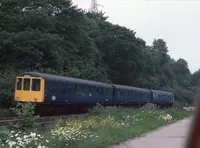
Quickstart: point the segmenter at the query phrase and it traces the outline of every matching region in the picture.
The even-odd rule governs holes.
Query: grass
[[[164,125],[171,123],[189,116],[193,113],[192,112],[185,110],[172,109],[158,110],[148,110],[125,108],[108,107],[106,108],[99,108],[92,110],[86,115],[75,118],[65,120],[58,120],[55,124],[48,128],[45,133],[39,133],[42,135],[34,134],[29,132],[21,133],[16,136],[16,131],[13,135],[11,134],[8,136],[13,138],[10,138],[8,143],[12,141],[19,143],[19,140],[23,141],[29,141],[29,144],[23,143],[28,147],[32,146],[33,148],[38,147],[39,144],[46,147],[51,148],[57,147],[58,148],[68,147],[73,148],[86,148],[90,147],[97,148],[106,148],[124,141],[137,136],[148,131],[152,130]],[[30,138],[27,140],[27,135]],[[38,145],[36,147],[35,141]],[[15,139],[19,136],[18,140]],[[5,142],[1,144],[5,144]]]

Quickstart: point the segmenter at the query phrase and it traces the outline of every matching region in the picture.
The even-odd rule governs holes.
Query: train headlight
[[[53,95],[52,98],[53,102],[54,101],[56,100],[56,96]]]

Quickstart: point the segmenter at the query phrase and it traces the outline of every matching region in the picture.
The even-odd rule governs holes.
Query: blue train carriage
[[[135,106],[142,106],[146,104],[151,101],[151,91],[150,91],[147,89],[140,88],[127,86],[113,84],[114,90],[114,103],[117,105]]]
[[[156,104],[161,107],[172,107],[172,106],[174,102],[174,94],[170,92],[157,90],[151,90],[152,94],[152,103]]]
[[[21,77],[17,77],[17,86],[19,85],[22,87],[16,87],[15,96],[15,100],[17,101],[28,102],[32,102],[46,104],[58,104],[65,105],[63,104],[74,105],[94,105],[97,103],[110,105],[113,101],[113,89],[111,85],[94,81],[84,80],[80,79],[61,76],[60,76],[49,74],[34,72],[24,72]],[[32,89],[36,86],[31,86],[35,84],[34,82],[36,78],[37,80],[37,91]]]

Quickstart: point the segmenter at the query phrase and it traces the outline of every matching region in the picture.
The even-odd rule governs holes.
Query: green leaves
[[[174,60],[168,55],[168,47],[166,42],[162,39],[155,39],[151,46],[147,46],[144,40],[135,36],[136,32],[125,27],[113,24],[107,21],[107,16],[103,13],[95,13],[85,12],[73,4],[71,0],[7,0],[1,1],[0,12],[0,68],[3,76],[0,79],[0,98],[0,102],[9,102],[13,97],[14,77],[23,71],[32,70],[43,72],[52,72],[55,74],[105,82],[154,89],[170,89],[175,90],[174,92],[177,99],[191,100],[192,96],[190,88],[192,79],[192,85],[198,85],[200,76],[196,72],[192,78],[187,63],[184,59]],[[13,69],[12,75],[7,73],[4,69]],[[10,79],[4,83],[3,81],[6,78]],[[181,92],[180,90],[188,92],[186,94]]]

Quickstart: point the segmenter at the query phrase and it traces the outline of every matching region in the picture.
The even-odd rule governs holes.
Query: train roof
[[[25,72],[21,75],[28,75],[38,77],[40,77],[51,80],[66,81],[68,82],[82,84],[93,85],[101,87],[105,87],[112,88],[112,86],[108,84],[100,82],[89,80],[85,80],[77,78],[75,78],[64,76],[55,75],[51,74],[36,72]]]
[[[135,87],[129,86],[120,85],[116,84],[113,84],[114,87],[118,89],[122,89],[131,90],[143,91],[150,92],[150,90],[142,88]]]

